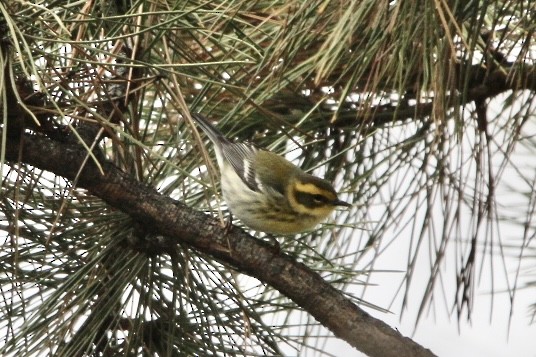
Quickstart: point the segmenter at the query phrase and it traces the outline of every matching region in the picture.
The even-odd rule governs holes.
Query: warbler
[[[281,156],[269,151],[258,149],[253,145],[245,143],[234,143],[229,140],[204,117],[200,114],[192,113],[192,117],[206,134],[214,145],[218,165],[220,170],[222,195],[232,214],[239,218],[243,224],[255,230],[273,234],[295,234],[312,229],[332,212],[336,206],[350,207],[350,204],[339,199],[335,190],[329,182],[304,172]]]

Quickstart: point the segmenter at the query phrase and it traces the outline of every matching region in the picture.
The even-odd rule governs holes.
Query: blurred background
[[[10,138],[17,135],[85,146],[90,161],[93,146],[125,173],[196,210],[224,218],[228,215],[219,193],[211,146],[198,140],[186,112],[202,112],[227,135],[278,152],[306,170],[333,182],[343,199],[354,204],[351,210],[337,212],[330,221],[311,232],[293,237],[277,237],[284,252],[301,261],[372,314],[441,356],[534,355],[535,278],[536,138],[535,3],[530,1],[275,1],[205,1],[66,0],[60,1],[0,2],[0,48],[2,108],[0,219],[0,327],[2,355],[144,355],[151,356],[260,355],[339,356],[352,351],[282,294],[185,245],[177,245],[172,254],[149,254],[133,247],[132,241],[158,239],[126,215],[60,176],[18,160],[5,160]]]

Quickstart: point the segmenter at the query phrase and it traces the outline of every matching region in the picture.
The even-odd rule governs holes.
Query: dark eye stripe
[[[294,192],[296,200],[299,204],[300,204],[308,208],[314,208],[321,207],[326,205],[328,200],[325,196],[318,194],[313,194],[305,192],[300,191],[296,191]]]

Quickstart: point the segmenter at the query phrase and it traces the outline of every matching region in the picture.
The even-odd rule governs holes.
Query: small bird
[[[338,206],[350,207],[350,204],[339,199],[335,190],[329,182],[306,173],[279,155],[269,151],[259,149],[252,145],[245,143],[232,143],[202,115],[197,113],[192,113],[192,117],[198,124],[214,144],[216,156],[221,176],[221,185],[223,196],[231,212],[241,220],[243,224],[257,231],[274,234],[294,234],[310,230],[323,220]]]

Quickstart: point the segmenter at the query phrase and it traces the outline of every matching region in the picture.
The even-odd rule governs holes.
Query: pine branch
[[[163,252],[177,244],[186,244],[210,255],[241,272],[254,277],[274,287],[309,313],[338,337],[370,356],[434,356],[431,352],[365,312],[305,265],[296,261],[283,253],[275,252],[270,245],[253,237],[236,227],[229,232],[220,226],[219,221],[159,193],[155,190],[131,177],[106,160],[100,159],[104,176],[93,161],[86,160],[87,152],[80,144],[55,141],[42,136],[25,133],[21,137],[9,136],[6,148],[6,159],[11,162],[23,162],[71,180],[78,176],[78,187],[86,189],[112,206],[124,212],[156,234],[165,235],[165,239],[158,244]],[[95,152],[96,157],[102,156]]]

